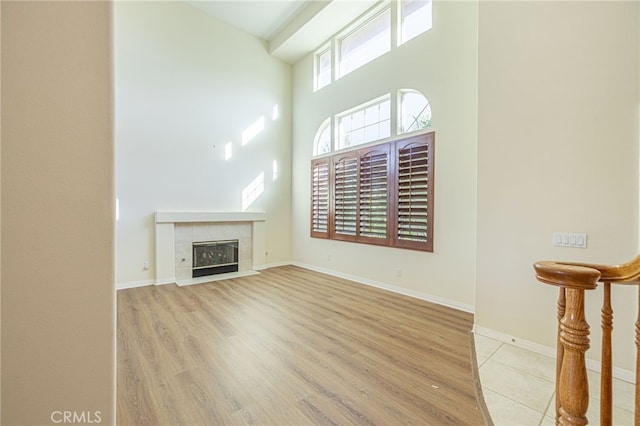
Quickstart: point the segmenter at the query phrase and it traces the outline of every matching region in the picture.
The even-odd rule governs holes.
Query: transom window
[[[331,144],[332,140],[331,133],[331,125],[330,118],[327,118],[321,125],[319,129],[316,134],[313,150],[314,155],[320,155],[328,153],[332,151],[332,147]]]
[[[397,90],[395,98],[388,94],[372,100],[349,110],[336,114],[334,120],[337,131],[333,132],[331,118],[327,118],[320,126],[315,137],[313,147],[313,156],[320,156],[332,152],[346,149],[405,134],[427,129],[432,127],[432,116],[431,107],[426,97],[417,90],[409,89]],[[392,128],[392,117],[397,117],[397,128]]]
[[[386,138],[390,136],[390,96],[387,95],[362,106],[358,107],[355,110],[337,115],[338,136],[336,149],[342,149]]]
[[[315,84],[316,90],[321,88],[331,83],[332,62],[330,45],[326,45],[319,53],[316,53],[315,60]]]
[[[430,105],[427,99],[418,91],[408,89],[399,91],[399,124],[398,133],[403,134],[422,129],[429,128],[432,126],[432,114]]]
[[[318,90],[328,85],[334,80],[340,78],[372,61],[391,50],[392,45],[398,46],[432,28],[432,0],[382,0],[367,12],[325,43],[314,53],[314,90]],[[392,20],[392,16],[398,17]]]
[[[380,56],[390,50],[391,46],[390,36],[391,32],[391,15],[390,8],[387,7],[378,14],[344,36],[337,39],[339,58],[338,64],[339,68],[338,77],[341,77]]]
[[[432,0],[402,0],[400,4],[398,16],[400,21],[399,28],[398,45],[405,43],[407,41],[432,28]]]

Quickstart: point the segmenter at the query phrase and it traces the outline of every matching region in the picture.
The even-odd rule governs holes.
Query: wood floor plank
[[[117,424],[122,425],[310,425],[314,424],[361,425],[417,424],[422,425],[482,425],[483,420],[475,394],[469,334],[474,319],[471,314],[293,266],[284,266],[263,271],[258,275],[185,287],[170,285],[127,289],[118,292]]]

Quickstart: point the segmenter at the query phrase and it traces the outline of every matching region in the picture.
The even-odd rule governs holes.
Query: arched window
[[[315,137],[313,148],[313,156],[316,156],[328,153],[332,151],[332,147],[331,144],[332,140],[331,135],[331,123],[330,118],[327,118],[321,125],[318,130]]]
[[[432,127],[432,114],[431,107],[427,99],[423,94],[416,90],[410,89],[399,90],[398,107],[399,111],[398,115],[399,119],[398,134],[403,134]]]
[[[432,127],[432,110],[427,98],[419,91],[412,89],[402,89],[397,91],[394,103],[392,94],[387,94],[359,105],[351,109],[335,114],[334,122],[337,131],[333,132],[331,117],[322,122],[316,133],[313,146],[313,153],[314,157],[346,149],[353,148],[359,145],[371,143],[430,128]],[[397,114],[397,128],[394,132],[391,124],[392,110]]]

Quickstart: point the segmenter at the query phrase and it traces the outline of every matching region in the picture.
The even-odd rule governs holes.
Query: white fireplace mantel
[[[156,284],[176,283],[175,252],[175,224],[188,223],[252,223],[252,270],[264,269],[266,264],[266,212],[155,212],[156,280]]]
[[[155,220],[156,224],[161,223],[172,223],[199,222],[203,223],[214,222],[262,222],[266,221],[266,212],[155,212]]]

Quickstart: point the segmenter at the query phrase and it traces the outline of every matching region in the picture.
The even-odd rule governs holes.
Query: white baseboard
[[[495,330],[479,326],[474,324],[473,329],[473,333],[496,340],[539,354],[548,356],[555,359],[556,357],[556,348],[543,345],[514,336],[499,332]],[[617,367],[613,367],[613,377],[631,383],[635,383],[635,372]],[[599,361],[587,358],[586,363],[587,369],[598,373],[601,373],[601,366]]]
[[[224,280],[243,277],[260,274],[258,272],[252,269],[247,271],[243,271],[212,275],[189,279],[177,281],[176,284],[181,287],[186,286]]]
[[[176,283],[176,278],[174,277],[170,277],[168,278],[164,278],[156,279],[154,284],[157,285],[161,285],[172,284]]]
[[[255,270],[262,270],[277,267],[293,265],[293,261],[282,261],[280,262],[276,262],[268,263],[263,265],[255,266],[252,268]]]
[[[389,291],[444,306],[470,313],[474,313],[474,308],[473,306],[437,296],[432,295],[380,282],[357,276],[342,273],[337,271],[314,266],[294,261],[290,263],[296,266],[341,278]]]
[[[142,280],[138,281],[134,281],[118,283],[116,285],[116,290],[120,290],[139,287],[142,287],[156,284],[156,280]]]
[[[500,332],[474,324],[472,331],[473,333],[499,341],[510,344],[517,347],[536,353],[554,358],[555,358],[557,349],[543,345]]]

